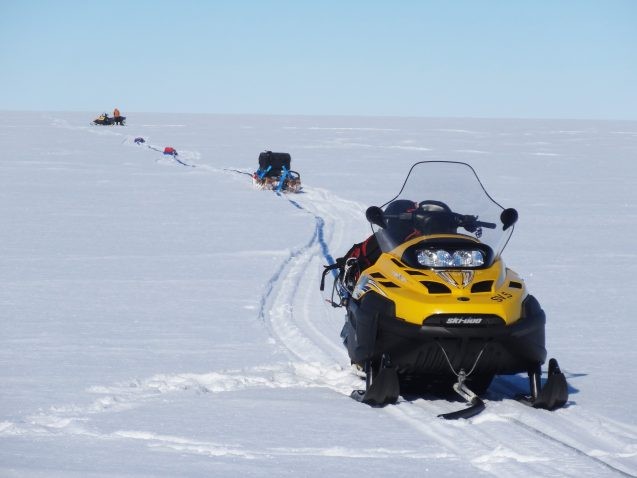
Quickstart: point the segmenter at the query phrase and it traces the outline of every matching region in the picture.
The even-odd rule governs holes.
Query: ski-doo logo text
[[[466,325],[464,324],[474,325],[482,323],[483,318],[467,317],[469,318],[452,317],[445,320],[447,325],[452,325],[459,324]]]

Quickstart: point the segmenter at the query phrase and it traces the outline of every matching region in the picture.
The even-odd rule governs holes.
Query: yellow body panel
[[[523,280],[513,271],[507,268],[499,258],[491,266],[481,269],[430,269],[409,267],[398,260],[406,248],[423,239],[417,238],[401,245],[389,253],[382,253],[375,264],[363,271],[353,295],[356,300],[372,289],[396,303],[396,317],[407,322],[420,325],[430,316],[437,314],[493,314],[503,319],[508,326],[520,319],[522,303],[527,294]],[[430,293],[430,289],[446,292]]]

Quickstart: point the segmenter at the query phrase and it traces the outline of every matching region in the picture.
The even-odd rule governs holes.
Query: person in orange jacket
[[[113,115],[115,124],[121,125],[122,123],[122,118],[120,112],[118,108],[115,108],[113,111]]]

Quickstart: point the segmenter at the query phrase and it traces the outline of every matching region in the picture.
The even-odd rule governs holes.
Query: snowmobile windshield
[[[449,242],[475,244],[488,246],[482,249],[483,260],[491,262],[499,257],[513,231],[513,224],[518,217],[514,209],[506,210],[489,196],[472,167],[465,163],[445,161],[427,161],[414,164],[397,196],[381,206],[382,214],[377,208],[370,208],[368,215],[381,250],[386,253],[395,254],[394,250],[404,242],[417,238],[430,241],[437,237],[440,243]],[[480,266],[480,257],[471,257],[474,252],[471,247],[460,247],[460,257],[456,257],[458,251],[448,251],[443,247],[432,250],[424,250],[417,260],[422,266],[450,268],[472,267],[473,262]],[[376,210],[376,221],[369,214],[372,209]]]

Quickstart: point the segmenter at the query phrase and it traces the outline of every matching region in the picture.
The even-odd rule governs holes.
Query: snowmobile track
[[[315,320],[311,319],[310,304],[315,298],[313,291],[318,290],[318,279],[321,264],[334,262],[327,241],[334,238],[334,217],[327,218],[314,211],[312,199],[327,193],[311,189],[306,191],[307,201],[294,200],[284,195],[279,195],[294,207],[308,213],[314,220],[314,228],[310,240],[302,247],[291,252],[268,282],[261,300],[260,315],[267,323],[274,337],[298,360],[310,363],[319,363],[332,367],[342,362],[345,355],[343,349],[325,332],[320,330]],[[358,213],[357,205],[342,200],[342,209],[354,210],[354,214]],[[295,307],[299,309],[304,313],[295,313]],[[304,293],[300,293],[301,283]],[[316,304],[323,308],[326,304]]]
[[[464,422],[445,423],[431,417],[433,408],[435,413],[447,411],[433,402],[420,400],[416,402],[401,402],[394,413],[402,412],[416,422],[412,426],[421,427],[420,422],[424,423],[428,433],[433,430],[438,440],[447,447],[464,455],[475,454],[479,446],[483,448],[485,455],[472,457],[471,461],[478,467],[486,471],[494,465],[488,458],[509,458],[518,461],[524,466],[520,469],[510,464],[498,471],[498,476],[502,470],[515,476],[522,476],[529,471],[529,465],[541,476],[607,476],[610,471],[613,476],[622,476],[635,477],[635,470],[622,463],[610,463],[586,452],[583,445],[577,446],[553,434],[548,430],[544,431],[538,426],[528,423],[524,418],[528,416],[524,405],[513,403],[499,404],[492,402],[488,405],[494,408],[519,408],[513,413],[503,410],[493,410],[473,419],[470,423]],[[552,459],[559,455],[559,469],[555,469],[554,464],[543,459],[550,447]],[[566,430],[570,427],[572,421],[564,419]],[[548,415],[549,420],[553,419],[551,412],[539,412]],[[417,413],[403,405],[420,409]],[[467,439],[467,449],[461,448]],[[498,447],[493,449],[494,443],[498,443]],[[506,436],[506,442],[501,438]],[[587,435],[592,434],[589,429]]]
[[[622,469],[617,465],[611,464],[597,457],[593,456],[581,449],[557,438],[535,427],[516,418],[511,417],[507,417],[507,421],[508,421],[560,446],[570,450],[581,456],[583,456],[604,467],[623,476],[632,477],[636,477],[637,474],[633,474]]]

